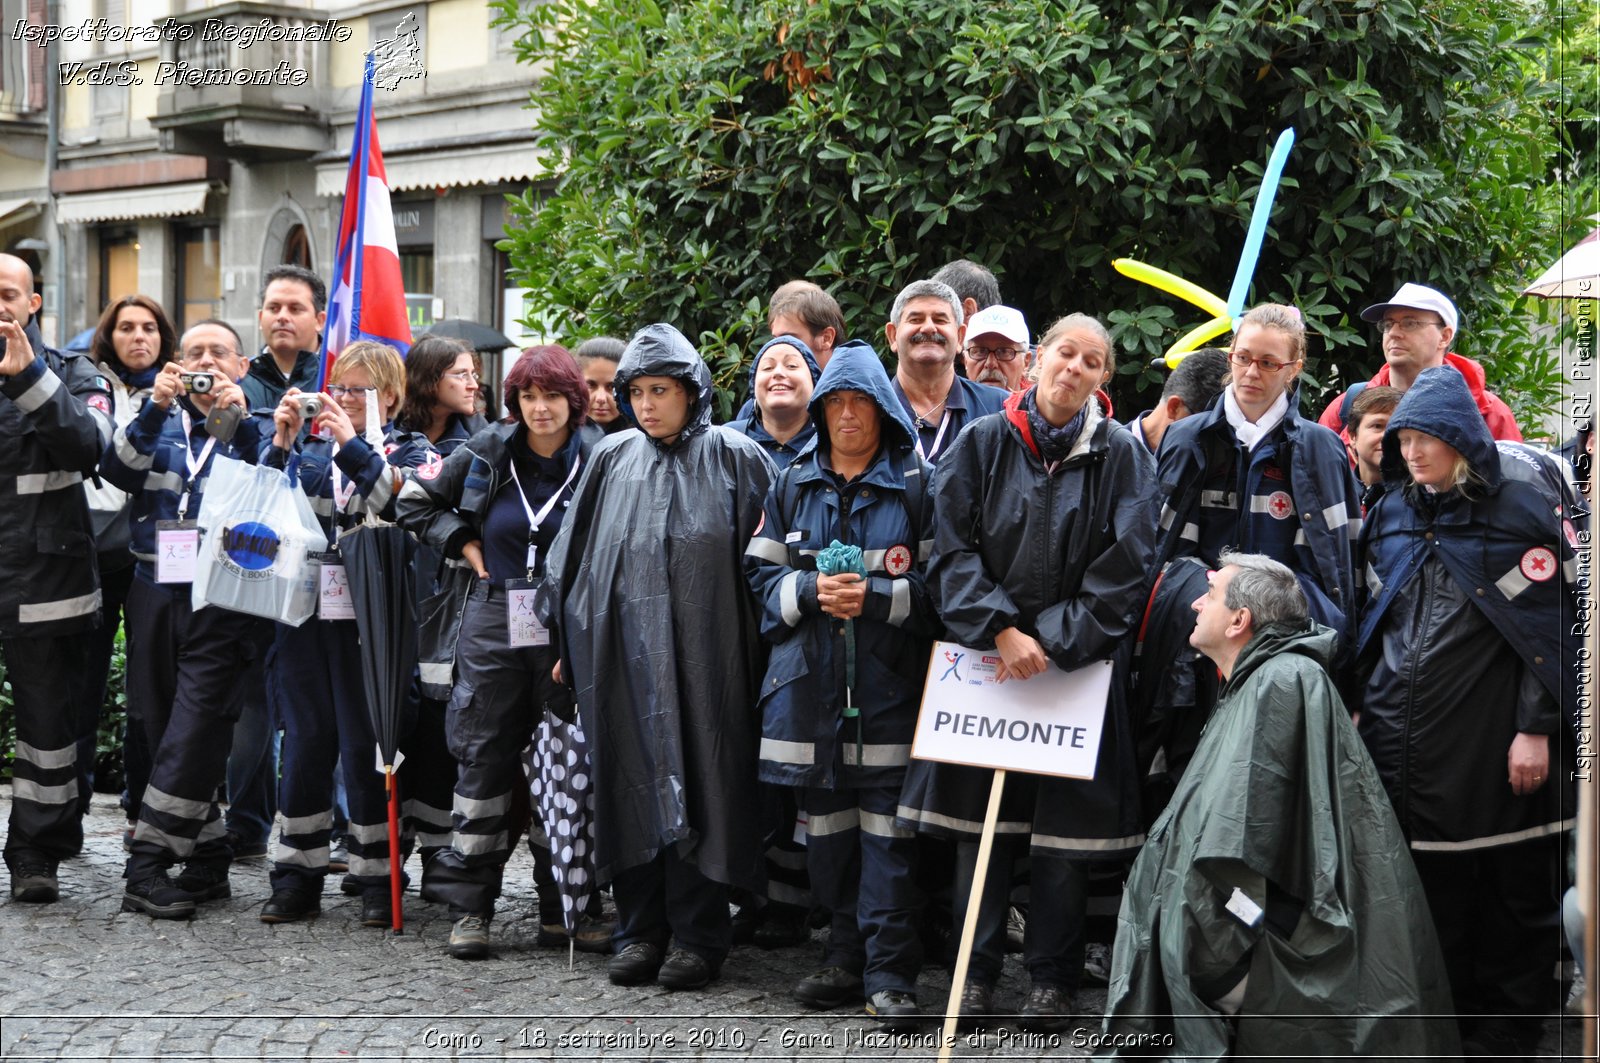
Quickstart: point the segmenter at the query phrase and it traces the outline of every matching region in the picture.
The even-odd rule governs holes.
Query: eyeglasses
[[[332,385],[327,387],[327,391],[330,396],[337,399],[349,394],[359,399],[363,399],[370,393],[377,391],[375,386],[348,386]]]
[[[1412,333],[1426,327],[1443,327],[1442,322],[1422,319],[1383,319],[1378,324],[1380,333],[1386,334],[1397,327],[1403,332]]]
[[[968,347],[965,352],[966,356],[979,360],[992,359],[1001,362],[1010,362],[1023,352],[1016,348],[1010,347],[989,347],[973,345]]]
[[[1253,365],[1260,372],[1270,375],[1276,374],[1286,368],[1296,364],[1295,362],[1283,362],[1274,360],[1252,359],[1245,354],[1230,351],[1229,360],[1231,364],[1241,369],[1248,368]]]
[[[471,370],[457,370],[444,373],[443,376],[451,378],[463,383],[481,381],[481,375]]]

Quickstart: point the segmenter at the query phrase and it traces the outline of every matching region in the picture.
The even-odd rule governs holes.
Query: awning
[[[0,229],[8,227],[31,219],[39,213],[41,204],[38,200],[31,198],[19,198],[17,199],[0,200]]]
[[[388,186],[391,191],[426,188],[455,187],[531,180],[546,174],[544,155],[530,143],[480,148],[453,149],[430,154],[396,158],[386,156],[384,160]],[[319,165],[317,172],[316,193],[320,196],[342,196],[349,168],[348,160]]]
[[[59,222],[79,224],[106,221],[158,217],[176,217],[203,213],[211,186],[210,182],[202,181],[178,184],[58,196],[56,203],[56,217]]]

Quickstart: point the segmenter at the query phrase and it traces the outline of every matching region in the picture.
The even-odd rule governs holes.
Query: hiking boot
[[[576,933],[570,935],[559,915],[551,921],[542,921],[534,943],[540,947],[568,947],[569,944],[578,951],[601,954],[610,954],[612,938],[616,925],[614,921],[596,918],[585,913],[580,915]]]
[[[11,895],[13,901],[28,903],[53,903],[59,901],[59,890],[56,866],[43,862],[31,862],[12,868]]]
[[[489,954],[489,928],[492,915],[468,915],[459,918],[453,925],[448,944],[449,954],[454,958],[466,960],[477,960],[487,958]]]
[[[290,923],[320,916],[320,893],[314,893],[309,890],[291,887],[276,888],[260,912],[260,921],[271,924]]]
[[[223,841],[231,849],[233,861],[261,859],[266,856],[268,849],[268,843],[265,839],[258,841],[247,841],[238,833],[228,829],[223,836]]]
[[[864,983],[860,976],[840,966],[827,966],[804,977],[796,983],[792,993],[798,1001],[808,1007],[821,1010],[831,1009],[861,999],[864,991]]]
[[[920,1025],[921,1015],[914,995],[900,990],[883,990],[871,995],[865,1006],[866,1013],[876,1018],[883,1029],[889,1032],[912,1032]]]
[[[959,1003],[958,1020],[958,1028],[964,1031],[982,1030],[994,1016],[993,999],[993,986],[976,979],[969,979],[963,987]]]
[[[163,869],[146,878],[127,882],[121,912],[142,912],[156,919],[191,919],[196,912],[196,903],[192,895],[176,886]]]
[[[378,889],[368,889],[362,893],[359,921],[364,927],[385,928],[393,926],[393,917],[392,898],[387,887]]]
[[[757,947],[770,950],[788,948],[808,943],[811,935],[805,912],[774,912],[769,905],[765,919],[753,931],[753,942]]]
[[[190,894],[196,902],[231,898],[228,867],[209,863],[192,862],[185,865],[175,881],[176,887]]]
[[[624,986],[640,985],[654,980],[663,963],[662,950],[656,945],[646,942],[634,942],[624,947],[613,956],[608,963],[608,977],[612,984]]]
[[[1032,987],[1019,1017],[1019,1024],[1023,1030],[1042,1033],[1058,1032],[1068,1025],[1072,1016],[1072,992],[1057,986],[1036,984]]]
[[[659,968],[656,980],[657,984],[671,990],[689,990],[704,987],[718,976],[719,968],[699,954],[687,949],[677,948],[670,951]]]
[[[332,873],[343,874],[349,872],[349,862],[347,841],[343,838],[339,838],[330,848],[328,864],[328,870]]]

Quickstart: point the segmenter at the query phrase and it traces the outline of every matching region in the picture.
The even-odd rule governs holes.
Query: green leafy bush
[[[1587,228],[1562,212],[1561,176],[1577,150],[1559,84],[1546,75],[1553,46],[1578,30],[1542,6],[1461,0],[1311,0],[1291,6],[1266,0],[922,0],[698,0],[694,3],[497,0],[502,24],[520,33],[519,53],[539,74],[532,100],[545,157],[560,161],[553,189],[514,197],[504,249],[543,317],[566,340],[667,319],[701,342],[728,407],[744,384],[741,366],[763,329],[764,299],[783,280],[808,276],[836,294],[854,333],[878,343],[894,291],[959,255],[988,264],[1036,328],[1063,311],[1086,310],[1106,318],[1126,352],[1122,393],[1142,384],[1148,359],[1207,316],[1113,272],[1111,259],[1132,256],[1227,293],[1264,163],[1281,128],[1298,130],[1251,297],[1298,304],[1316,335],[1307,375],[1328,388],[1366,376],[1379,359],[1375,335],[1355,315],[1408,279],[1433,283],[1456,297],[1466,325],[1459,351],[1482,360],[1524,420],[1556,400],[1557,376],[1517,290]]]

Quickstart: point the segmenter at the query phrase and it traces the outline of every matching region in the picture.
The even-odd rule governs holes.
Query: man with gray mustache
[[[943,282],[921,279],[906,286],[895,298],[890,320],[885,327],[886,338],[898,361],[892,387],[916,428],[918,455],[934,465],[967,423],[980,416],[1001,411],[1009,392],[956,376],[954,362],[962,348],[966,330],[962,305],[955,291]]]

